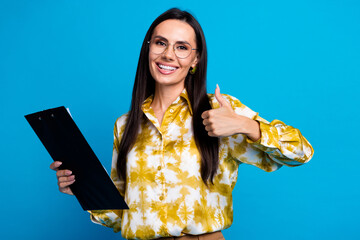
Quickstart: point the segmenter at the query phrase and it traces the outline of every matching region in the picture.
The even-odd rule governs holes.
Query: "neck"
[[[160,126],[161,126],[164,115],[166,111],[169,107],[176,99],[181,93],[182,92],[184,88],[184,84],[172,86],[166,86],[158,84],[156,84],[155,89],[155,93],[154,98],[152,102],[151,107],[153,109],[154,113],[158,120]]]
[[[176,98],[180,95],[184,88],[184,87],[183,83],[181,86],[165,86],[156,84],[154,98],[152,102],[151,106],[154,110],[155,111],[160,111],[164,113],[169,106],[174,102]]]

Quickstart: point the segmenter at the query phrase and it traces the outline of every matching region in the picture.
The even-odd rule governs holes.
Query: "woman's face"
[[[189,43],[192,48],[196,49],[196,37],[193,28],[186,22],[172,19],[161,22],[154,30],[151,40],[153,43],[155,39],[161,40],[156,44],[162,44],[167,43],[168,48],[161,54],[155,54],[151,51],[149,51],[149,66],[151,75],[156,80],[156,85],[175,86],[184,87],[185,78],[189,71],[190,67],[195,67],[198,59],[196,50],[192,50],[189,56],[185,58],[180,58],[175,55],[173,44],[180,43]]]

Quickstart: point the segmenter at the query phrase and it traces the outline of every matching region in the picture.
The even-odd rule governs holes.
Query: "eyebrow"
[[[158,35],[157,35],[152,38],[160,38],[160,39],[165,41],[168,42],[169,42],[165,37]],[[191,44],[189,42],[185,41],[176,41],[176,43],[181,43],[179,44],[184,43],[189,44],[191,47]]]

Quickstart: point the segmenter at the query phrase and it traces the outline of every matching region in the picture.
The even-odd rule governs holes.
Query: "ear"
[[[192,65],[191,66],[192,68],[196,67],[197,64],[199,60],[200,59],[199,54],[196,54],[196,56],[194,60],[193,61]]]

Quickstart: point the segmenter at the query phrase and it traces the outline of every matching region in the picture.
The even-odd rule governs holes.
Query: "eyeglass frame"
[[[177,56],[176,52],[175,51],[175,45],[179,42],[177,42],[174,44],[169,43],[165,38],[159,37],[157,37],[167,42],[167,46],[166,47],[162,53],[158,53],[158,54],[153,52],[151,53],[158,55],[164,54],[168,49],[170,45],[173,45],[173,49],[174,53],[177,58],[184,59],[190,56],[193,49],[194,50],[199,50],[196,48],[192,48],[191,44],[187,42],[182,41],[184,42],[182,43],[188,44],[190,47],[191,51],[189,55],[185,57],[181,57]],[[146,42],[149,44],[149,52],[151,47],[150,45],[151,41],[155,39],[152,39]]]

